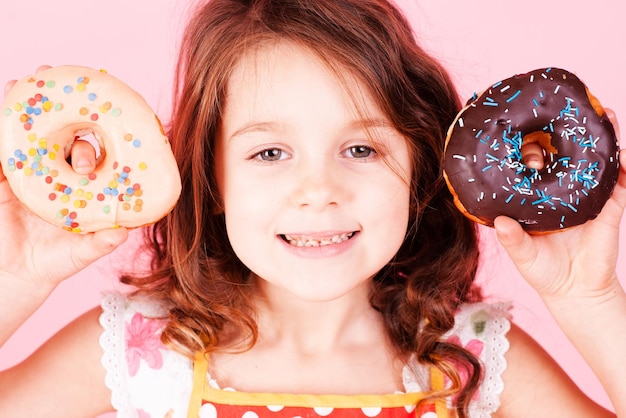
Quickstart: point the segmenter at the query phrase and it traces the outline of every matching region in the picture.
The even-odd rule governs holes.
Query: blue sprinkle
[[[534,100],[532,100],[535,106],[538,107],[539,105],[538,101],[534,98],[532,99]]]
[[[553,196],[545,196],[532,202],[532,205],[535,205],[549,201],[552,197]]]
[[[507,103],[509,103],[515,99],[521,94],[521,90],[517,90],[513,95],[506,100]]]
[[[507,204],[513,199],[514,195],[515,194],[510,194],[505,201]]]
[[[481,135],[483,131],[481,130],[480,130],[476,133],[475,137],[477,138]]]
[[[500,105],[496,102],[483,102],[482,104],[486,106],[498,107]]]
[[[34,114],[37,116],[41,114],[42,113],[42,109],[40,108],[35,108],[34,110]]]
[[[97,100],[96,99],[97,97],[95,93],[91,93],[88,95],[88,99],[91,101]]]
[[[63,88],[63,91],[66,93],[70,93],[74,90],[73,89],[71,86],[67,85]]]
[[[494,88],[495,88],[501,85],[502,83],[502,81],[500,81],[496,83],[491,87]]]
[[[483,167],[481,171],[484,172],[493,167],[491,166],[493,165],[488,165],[484,167]]]
[[[72,193],[72,189],[70,187],[66,187],[64,191],[65,194],[68,195]]]
[[[135,148],[137,148],[141,147],[141,141],[138,139],[134,139],[132,143]]]

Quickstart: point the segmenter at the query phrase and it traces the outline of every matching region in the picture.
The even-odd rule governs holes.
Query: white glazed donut
[[[13,191],[19,200],[34,213],[50,223],[77,233],[84,233],[120,226],[132,228],[154,223],[170,211],[180,195],[181,185],[179,172],[163,127],[151,108],[141,96],[121,81],[105,72],[79,66],[59,66],[42,71],[19,80],[7,94],[0,111],[0,164]],[[66,151],[78,136],[92,136],[97,140],[101,154],[97,168],[89,175],[78,175],[66,160]]]

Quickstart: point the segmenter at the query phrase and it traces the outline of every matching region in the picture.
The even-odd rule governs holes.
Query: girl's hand
[[[533,236],[526,233],[515,220],[505,217],[500,217],[495,220],[495,228],[500,241],[523,276],[539,293],[544,298],[568,296],[589,298],[609,296],[618,284],[616,272],[620,221],[626,205],[626,150],[621,150],[620,155],[620,172],[617,184],[610,198],[597,218],[565,231],[551,234]],[[619,138],[619,129],[614,113],[607,111]]]
[[[52,288],[61,281],[76,273],[97,259],[109,253],[126,240],[128,232],[123,228],[107,230],[85,235],[74,234],[45,222],[25,208],[18,200],[11,189],[0,167],[0,288],[6,289],[10,283],[15,285],[21,281],[25,284]],[[88,142],[78,141],[71,151],[73,165],[76,171],[86,175],[96,167],[94,150]],[[12,88],[15,83],[13,80],[6,85],[5,92]],[[39,71],[48,67],[39,67]]]

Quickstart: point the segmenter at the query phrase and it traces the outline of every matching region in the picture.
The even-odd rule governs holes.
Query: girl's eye
[[[254,155],[253,158],[269,162],[273,162],[282,160],[288,157],[287,153],[277,148],[270,148],[262,151]]]
[[[371,157],[376,151],[372,147],[363,145],[358,145],[356,146],[351,146],[345,151],[345,155],[349,157],[359,159],[363,159]]]

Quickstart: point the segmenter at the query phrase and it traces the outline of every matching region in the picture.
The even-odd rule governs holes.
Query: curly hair
[[[480,299],[480,294],[473,284],[479,256],[476,228],[456,208],[442,176],[443,151],[447,128],[460,108],[459,98],[449,77],[442,67],[418,45],[409,24],[398,10],[385,0],[212,0],[198,7],[185,32],[178,64],[173,113],[168,133],[182,178],[182,198],[170,214],[150,228],[148,240],[152,256],[152,270],[146,275],[125,275],[123,281],[136,287],[137,291],[168,304],[170,320],[162,336],[164,342],[189,355],[199,350],[208,352],[227,348],[235,335],[244,338],[252,346],[257,338],[248,268],[236,257],[228,241],[214,174],[214,147],[226,93],[226,86],[235,65],[246,53],[264,43],[286,40],[311,51],[338,75],[347,72],[362,82],[398,132],[407,139],[413,156],[410,217],[405,239],[394,259],[377,273],[372,281],[370,303],[383,316],[390,339],[404,358],[414,355],[421,362],[440,369],[454,384],[444,392],[432,395],[438,397],[455,394],[458,416],[467,416],[469,402],[480,382],[482,370],[479,360],[461,347],[444,341],[442,337],[454,324],[454,316],[461,303]],[[461,382],[461,375],[470,377]]]

